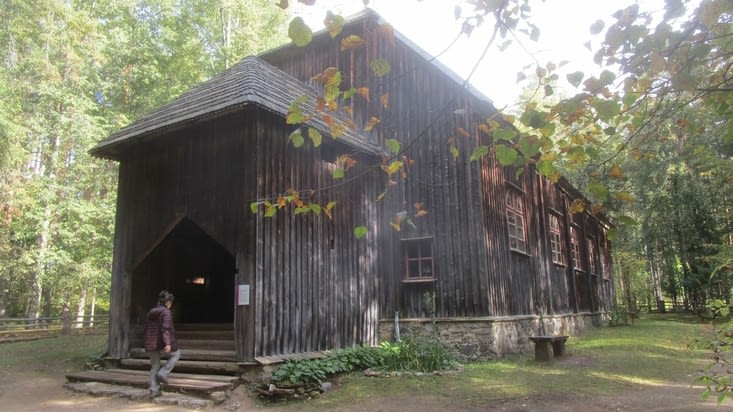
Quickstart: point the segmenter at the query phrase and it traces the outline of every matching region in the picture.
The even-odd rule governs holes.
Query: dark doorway
[[[133,273],[133,310],[132,319],[138,319],[147,312],[158,291],[168,288],[175,296],[173,311],[176,322],[187,323],[222,323],[233,322],[234,308],[235,258],[226,249],[207,234],[190,219],[184,217],[176,225],[138,266]]]

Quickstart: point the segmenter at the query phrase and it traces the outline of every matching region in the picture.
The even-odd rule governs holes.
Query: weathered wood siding
[[[244,109],[238,112],[130,146],[121,161],[115,246],[110,339],[110,356],[124,357],[130,346],[131,323],[139,323],[161,288],[174,290],[176,253],[164,247],[156,248],[159,243],[183,217],[193,222],[230,253],[237,265],[236,284],[249,284],[251,288],[250,306],[233,307],[238,358],[249,361],[255,356],[307,351],[376,342],[377,302],[377,282],[374,258],[370,256],[376,233],[364,239],[354,240],[353,226],[376,221],[374,205],[364,200],[363,190],[371,189],[377,179],[366,174],[358,181],[315,195],[318,202],[339,201],[333,221],[321,215],[292,218],[292,209],[282,210],[274,219],[252,214],[248,205],[253,201],[281,193],[288,188],[318,188],[331,183],[327,167],[328,149],[304,148],[297,150],[287,145],[288,130],[283,118],[259,109]],[[235,283],[228,288],[234,293]]]
[[[354,238],[354,227],[361,225],[372,226],[377,219],[375,206],[366,196],[374,190],[380,177],[361,165],[370,161],[363,158],[349,174],[350,180],[335,180],[331,178],[334,158],[327,150],[314,150],[307,145],[300,149],[293,149],[285,137],[289,134],[283,119],[269,119],[259,133],[256,147],[258,199],[269,198],[289,188],[314,191],[313,200],[323,205],[331,201],[337,201],[332,220],[323,213],[295,216],[290,212],[281,212],[271,219],[259,213],[256,219],[256,243],[255,296],[260,298],[255,304],[255,355],[285,354],[377,343],[377,286],[375,244],[377,234],[373,226],[369,235],[360,239]]]
[[[367,19],[346,27],[342,36],[357,34],[367,39],[367,47],[341,52],[338,38],[318,37],[307,48],[288,47],[265,54],[262,58],[297,78],[307,81],[328,67],[335,66],[343,72],[345,87],[368,87],[371,93],[371,101],[356,98],[352,104],[355,122],[362,126],[374,115],[381,121],[371,134],[380,143],[391,138],[400,140],[405,155],[416,161],[407,170],[408,178],[393,176],[396,186],[386,188],[386,197],[379,204],[379,234],[380,318],[391,318],[397,310],[401,317],[423,317],[431,314],[427,296],[435,295],[436,315],[440,317],[496,316],[570,312],[594,309],[593,299],[599,288],[586,273],[575,274],[569,262],[569,245],[565,246],[566,266],[552,264],[547,214],[553,209],[565,219],[564,230],[569,226],[567,210],[571,198],[562,196],[560,189],[529,168],[521,177],[528,252],[520,253],[509,250],[505,200],[507,185],[505,172],[490,155],[478,163],[468,160],[477,144],[490,144],[490,137],[481,135],[476,125],[494,113],[493,108],[410,47],[399,41],[394,44],[382,36],[372,20]],[[434,237],[435,282],[406,283],[400,239]],[[371,73],[369,62],[377,58],[385,58],[392,68],[388,75],[378,78]],[[398,233],[389,224],[398,212],[405,212],[416,223],[414,228],[403,222]],[[419,202],[428,213],[426,217],[416,218],[414,204]],[[453,142],[460,153],[457,159],[451,156],[449,142]],[[381,105],[380,96],[388,95],[388,107]],[[581,228],[597,223],[580,221]],[[374,199],[385,188],[373,192]],[[583,233],[580,248],[586,247]],[[464,136],[459,127],[468,132],[470,137]]]

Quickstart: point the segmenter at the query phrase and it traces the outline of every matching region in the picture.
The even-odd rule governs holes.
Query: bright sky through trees
[[[522,85],[517,84],[517,73],[529,65],[568,62],[559,72],[562,79],[566,73],[579,70],[588,73],[600,71],[593,61],[593,53],[585,45],[590,41],[591,50],[596,50],[602,40],[602,36],[591,36],[589,28],[596,20],[603,19],[608,25],[614,12],[638,2],[642,9],[663,12],[663,0],[538,0],[530,3],[532,10],[532,20],[540,29],[539,42],[534,42],[525,37],[515,41],[506,49],[500,52],[498,46],[504,40],[497,40],[471,78],[471,83],[500,107],[512,104],[522,92]],[[460,5],[464,16],[471,15],[472,7],[459,0],[370,0],[369,5],[400,32],[432,55],[437,55],[447,48],[461,31],[461,22],[454,19],[455,7]],[[489,38],[493,23],[489,22],[473,32],[470,37],[463,35],[457,43],[438,58],[464,79],[471,73]],[[294,9],[296,14],[302,16],[314,30],[320,30],[327,9],[347,17],[364,8],[362,0],[318,0],[315,6],[305,6],[298,3]],[[559,87],[570,87],[564,81]]]

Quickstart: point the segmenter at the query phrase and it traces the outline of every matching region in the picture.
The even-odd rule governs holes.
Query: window
[[[553,263],[563,265],[565,264],[564,259],[562,237],[560,222],[560,218],[554,214],[550,214],[550,243],[551,247],[552,259]]]
[[[592,238],[587,239],[587,248],[589,264],[589,270],[591,274],[597,274],[596,267],[596,262],[594,242]]]
[[[425,237],[427,238],[402,239],[402,245],[404,253],[405,269],[405,281],[411,281],[432,280],[435,275],[433,253],[433,237]]]
[[[506,200],[506,214],[509,238],[509,245],[511,250],[518,251],[523,253],[527,253],[527,247],[525,233],[525,223],[523,211],[522,195],[517,191],[509,189],[507,193]]]
[[[571,241],[571,256],[572,260],[573,268],[577,270],[582,270],[580,263],[580,252],[579,245],[577,227],[570,227]]]

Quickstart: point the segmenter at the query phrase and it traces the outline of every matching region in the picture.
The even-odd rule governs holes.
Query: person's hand
[[[166,353],[170,352],[171,350],[171,345],[167,345],[163,348],[163,352]]]

